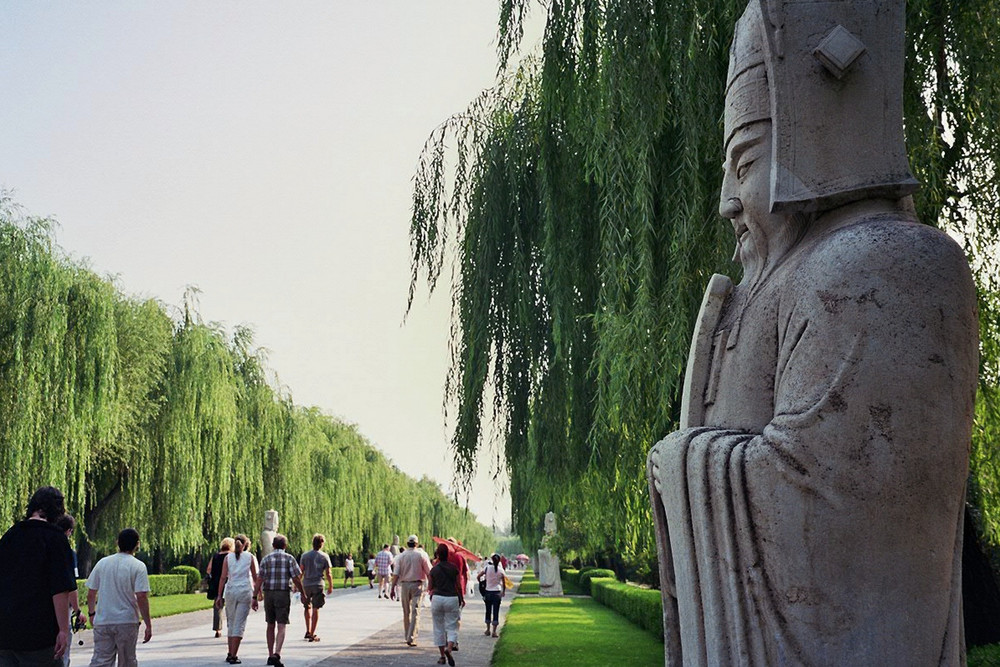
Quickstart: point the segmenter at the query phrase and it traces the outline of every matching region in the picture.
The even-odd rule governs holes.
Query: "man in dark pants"
[[[25,519],[12,526],[0,539],[0,667],[15,667],[31,665],[60,666],[69,641],[69,625],[68,614],[70,594],[76,595],[76,585],[70,570],[72,555],[66,534],[54,524],[65,512],[64,495],[55,487],[42,487],[35,492],[29,501]]]

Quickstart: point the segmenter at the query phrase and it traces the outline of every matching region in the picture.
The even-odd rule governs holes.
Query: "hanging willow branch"
[[[498,48],[501,82],[432,134],[420,158],[413,192],[411,298],[422,276],[432,291],[445,264],[453,262],[452,364],[444,400],[456,412],[453,445],[457,475],[468,480],[491,423],[499,430],[511,487],[516,529],[528,544],[539,540],[542,514],[552,508],[586,530],[575,548],[580,555],[613,552],[639,560],[651,558],[651,536],[643,469],[647,448],[674,427],[692,323],[704,285],[712,272],[737,273],[728,260],[733,238],[717,215],[723,92],[732,30],[746,0],[557,0],[542,4],[521,0],[501,0]],[[996,240],[997,161],[1000,156],[1000,58],[993,43],[1000,30],[1000,9],[987,0],[914,0],[908,3],[909,39],[905,109],[907,138],[915,173],[925,182],[917,203],[922,218],[961,236],[978,273],[984,313],[996,302]],[[519,46],[527,14],[540,8],[547,14],[541,51],[504,75]],[[996,423],[995,393],[983,392],[979,423]],[[1000,466],[983,439],[993,426],[978,435],[982,471]],[[446,148],[454,144],[455,179],[449,187]],[[996,331],[984,329],[984,340],[995,340]],[[996,347],[984,344],[986,360]]]

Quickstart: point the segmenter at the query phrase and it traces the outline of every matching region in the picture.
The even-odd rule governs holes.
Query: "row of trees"
[[[589,557],[615,555],[644,570],[655,558],[644,467],[648,448],[677,424],[681,384],[693,323],[707,279],[714,272],[739,275],[731,261],[733,231],[718,216],[724,86],[733,27],[747,0],[562,0],[532,5],[531,0],[500,0],[498,83],[433,132],[422,154],[415,180],[411,240],[414,261],[410,297],[423,282],[433,291],[443,270],[452,270],[453,300],[452,367],[445,398],[457,420],[452,444],[460,474],[469,475],[477,450],[493,447],[510,471],[515,531],[529,544],[538,544],[544,512],[558,512],[563,555]],[[996,202],[1000,198],[1000,51],[993,43],[1000,32],[1000,6],[990,0],[909,0],[904,114],[911,165],[923,187],[915,199],[921,220],[944,228],[964,244],[979,285],[983,346],[970,490],[983,535],[1000,544],[1000,394],[1000,317]],[[527,15],[538,8],[547,13],[541,48],[515,63]]]
[[[324,532],[330,551],[358,553],[390,540],[394,534],[455,535],[474,550],[489,551],[495,542],[492,533],[449,498],[432,479],[414,480],[398,470],[352,426],[314,409],[295,405],[289,395],[279,390],[248,328],[237,328],[230,337],[220,326],[201,321],[194,307],[194,291],[187,293],[182,310],[174,318],[160,302],[127,297],[115,284],[65,256],[54,244],[50,221],[25,216],[8,198],[0,196],[0,468],[5,482],[0,486],[0,519],[8,524],[21,517],[26,499],[37,486],[50,483],[65,490],[68,509],[82,519],[77,538],[83,572],[94,551],[111,551],[117,530],[126,525],[137,527],[147,549],[170,561],[215,545],[220,537],[238,532],[258,535],[266,508],[276,508],[294,549],[309,549],[313,532]]]

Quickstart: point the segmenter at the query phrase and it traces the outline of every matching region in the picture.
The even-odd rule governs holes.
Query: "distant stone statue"
[[[394,557],[400,554],[401,550],[400,545],[400,539],[399,535],[394,535],[392,543],[390,546],[390,552],[392,555]]]
[[[277,533],[279,517],[277,511],[273,509],[265,510],[263,530],[261,532],[261,559],[269,554],[273,551],[272,541]]]
[[[550,511],[545,515],[543,528],[545,534],[542,541],[542,547],[538,551],[537,563],[538,567],[539,595],[544,596],[559,596],[563,594],[558,557],[552,551],[546,547],[550,537],[556,534],[556,520],[554,512]]]
[[[840,1],[752,0],[735,31],[726,93],[724,178],[719,212],[732,223],[744,276],[736,287],[724,276],[714,276],[705,295],[688,361],[680,426],[650,451],[649,474],[663,595],[666,665],[963,665],[961,610],[962,515],[977,372],[976,298],[970,271],[960,248],[944,234],[915,220],[910,194],[915,190],[902,141],[903,0]]]
[[[544,518],[544,532],[546,536],[554,535],[557,531],[557,526],[555,512],[549,511]]]

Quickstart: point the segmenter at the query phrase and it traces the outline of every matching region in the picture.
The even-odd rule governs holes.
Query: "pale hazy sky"
[[[56,217],[60,225],[56,240],[73,256],[88,258],[94,271],[116,275],[121,290],[179,306],[186,285],[200,288],[200,311],[205,320],[254,326],[257,344],[270,350],[270,364],[299,405],[315,405],[354,424],[404,471],[418,478],[425,473],[448,487],[452,468],[440,405],[447,364],[448,294],[420,295],[407,324],[401,327],[409,278],[409,218],[412,178],[422,146],[430,131],[495,81],[496,0],[437,0],[326,2],[0,2],[0,184],[31,214]],[[484,523],[508,524],[509,497],[481,473],[469,505]]]

